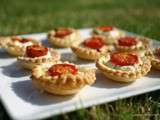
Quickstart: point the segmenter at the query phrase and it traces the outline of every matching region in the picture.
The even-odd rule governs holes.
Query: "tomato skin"
[[[22,43],[26,43],[31,41],[31,39],[29,38],[24,38],[16,37],[12,37],[13,42],[14,41],[18,41]]]
[[[96,28],[104,32],[108,32],[113,30],[113,27],[108,25],[101,25],[103,26],[99,26]]]
[[[116,65],[123,66],[133,65],[137,63],[138,63],[138,56],[134,54],[128,53],[122,53],[118,52],[116,53],[112,53],[111,56],[111,62]]]
[[[57,29],[55,33],[54,37],[60,38],[64,38],[66,36],[71,34],[73,32],[69,29],[65,28],[60,28],[62,29]]]
[[[127,36],[128,37],[123,37],[119,39],[118,40],[118,44],[121,46],[128,46],[129,47],[137,44],[137,41],[135,37],[131,37]]]
[[[89,48],[96,49],[98,50],[99,49],[103,47],[104,45],[103,39],[100,37],[93,37],[86,39],[83,43],[83,45]]]
[[[49,74],[52,76],[60,76],[61,74],[70,73],[74,75],[77,73],[77,67],[76,69],[75,65],[67,64],[56,64],[52,66],[48,69]]]
[[[27,56],[33,58],[43,56],[47,54],[48,50],[49,49],[43,46],[37,45],[30,45],[32,46],[27,46],[26,51]]]

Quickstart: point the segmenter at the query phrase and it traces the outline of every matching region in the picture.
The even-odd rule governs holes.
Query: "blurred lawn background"
[[[32,33],[41,32],[45,32],[56,27],[62,26],[80,28],[93,27],[99,25],[113,25],[120,28],[156,39],[160,39],[160,0],[0,0],[0,35],[10,35]],[[60,119],[69,120],[105,120],[109,119],[114,120],[147,120],[151,119],[160,120],[160,91],[156,91],[150,93],[114,102],[93,107],[87,109],[77,110],[77,111],[49,118],[48,120],[62,120]],[[0,119],[9,119],[2,105],[0,105]]]

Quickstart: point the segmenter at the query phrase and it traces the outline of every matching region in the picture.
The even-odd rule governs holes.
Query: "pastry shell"
[[[96,60],[97,59],[104,54],[107,54],[105,53],[110,52],[114,50],[114,47],[111,45],[107,45],[109,46],[105,46],[101,48],[101,51],[98,51],[94,49],[79,47],[81,46],[72,46],[71,48],[74,54],[75,53],[79,58],[83,59],[90,60]]]
[[[150,55],[151,56],[151,60],[152,68],[159,70],[160,70],[160,59],[156,58],[155,57],[154,53],[152,52],[156,49],[153,49]]]
[[[109,54],[107,55],[100,58],[96,61],[96,67],[108,78],[114,81],[121,82],[125,83],[132,82],[141,77],[146,75],[150,70],[151,66],[151,62],[150,59],[149,59],[145,56],[143,56],[147,58],[146,59],[139,67],[141,68],[138,70],[132,71],[128,71],[118,70],[111,68],[106,65],[104,65],[103,60],[105,56],[106,61],[108,59],[109,61]]]
[[[152,59],[152,63],[151,61],[152,65],[152,67],[158,70],[160,70],[160,61],[157,61]]]
[[[78,57],[82,59],[91,60],[95,60],[97,59],[104,54],[107,54],[105,53],[110,52],[114,50],[114,46],[110,44],[108,44],[106,38],[102,36],[98,35],[94,35],[93,38],[94,36],[97,37],[101,37],[103,41],[105,44],[103,47],[98,50],[86,47],[82,47],[81,45],[82,43],[79,45],[75,46],[71,46],[71,48],[72,52],[76,54],[77,56]]]
[[[115,46],[118,51],[127,52],[137,51],[141,51],[149,49],[150,43],[150,39],[145,37],[140,36],[136,36],[136,38],[138,42],[138,43],[142,44],[140,46],[136,45],[130,47],[126,46],[122,46],[118,45],[118,41],[115,45]]]
[[[22,67],[30,70],[34,68],[36,66],[42,63],[56,61],[60,60],[60,56],[59,53],[51,48],[50,47],[49,51],[51,55],[51,57],[42,57],[44,56],[40,57],[32,58],[24,56],[21,56],[17,58],[18,63],[21,64]]]
[[[5,51],[11,55],[16,57],[21,56],[23,56],[25,54],[26,46],[22,46],[16,45],[16,44],[12,39],[12,37],[1,37],[0,40],[0,46],[5,49]],[[41,43],[35,40],[33,40],[29,41],[33,44],[39,44],[40,46]]]
[[[72,28],[68,28],[73,32],[71,34],[66,36],[62,38],[60,38],[54,37],[55,31],[56,30],[49,31],[48,35],[48,39],[49,43],[56,47],[63,48],[67,48],[72,46],[73,45],[78,45],[81,41],[81,37],[79,31]]]
[[[57,76],[53,77],[49,75],[48,76],[47,70],[53,65],[58,63],[52,62],[48,63],[44,63],[40,65],[39,65],[32,70],[32,73],[31,78],[34,85],[36,87],[40,90],[45,91],[49,93],[55,94],[58,95],[69,95],[74,94],[81,90],[84,86],[93,84],[95,82],[96,78],[95,73],[95,69],[85,68],[78,68],[78,71],[76,75],[71,74],[69,73],[60,75],[59,77]],[[72,63],[67,63],[70,64]]]

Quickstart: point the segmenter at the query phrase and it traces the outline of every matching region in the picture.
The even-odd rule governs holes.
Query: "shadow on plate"
[[[45,105],[56,104],[60,103],[65,102],[72,99],[74,95],[68,96],[62,96],[54,95],[44,92],[43,93],[38,91],[32,84],[32,81],[30,80],[25,80],[23,81],[13,82],[11,86],[13,91],[17,94],[16,95],[25,101],[32,104],[37,105]]]
[[[30,74],[30,72],[22,68],[21,67],[17,62],[13,62],[12,64],[5,66],[1,67],[2,69],[2,73],[7,76],[10,77],[17,77],[15,78],[19,77],[23,77],[26,76]]]
[[[14,58],[11,56],[5,51],[1,49],[0,50],[0,59],[7,59]]]
[[[48,43],[48,39],[46,38],[47,39],[42,39],[42,44],[45,46],[50,47],[54,47],[52,45]]]
[[[94,85],[93,83],[93,87],[102,88],[110,89],[115,88],[119,88],[124,87],[130,85],[130,83],[123,83],[117,82],[115,81],[114,83],[114,81],[107,78],[98,70],[96,72],[96,76],[97,80],[96,81]]]
[[[77,64],[77,65],[88,64],[95,63],[93,61],[85,60],[81,59],[77,57],[75,56],[77,55],[72,54],[74,53],[68,52],[66,53],[62,53],[61,56],[61,60],[63,61],[67,61]]]
[[[151,70],[146,77],[153,78],[160,78],[160,71],[153,69],[151,69]]]

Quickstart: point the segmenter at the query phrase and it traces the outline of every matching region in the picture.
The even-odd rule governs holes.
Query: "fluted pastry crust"
[[[154,52],[155,52],[156,49],[154,49],[152,50],[150,56],[151,54],[151,59],[152,67],[158,70],[160,70],[160,59],[157,58]]]
[[[11,37],[16,37],[14,36],[10,37],[1,37],[0,40],[0,46],[6,50],[6,52],[10,53],[9,54],[17,57],[18,56],[22,56],[26,53],[25,52],[27,45],[24,46],[20,44],[21,45],[17,45],[17,43],[11,39],[13,38]],[[41,43],[35,40],[32,40],[28,43],[31,43],[28,45],[39,44],[40,46]]]
[[[106,52],[110,52],[115,49],[114,48],[111,44],[110,46],[105,46],[101,48],[101,51],[98,51],[94,49],[79,47],[81,46],[72,46],[71,48],[74,53],[80,58],[88,60],[96,60],[97,59],[104,54],[108,53]]]
[[[134,51],[141,51],[149,49],[150,43],[151,40],[148,38],[140,36],[137,36],[136,38],[138,42],[136,45],[129,47],[131,46],[121,46],[117,43],[115,44],[116,48],[118,51],[128,52],[131,51],[129,52]]]
[[[51,56],[49,57],[44,57],[46,56],[32,58],[25,56],[21,56],[17,58],[18,64],[19,62],[22,66],[23,67],[27,69],[31,69],[30,70],[34,68],[36,66],[43,63],[48,62],[56,61],[60,60],[60,56],[58,52],[57,54],[57,51],[56,51],[51,48],[50,48],[48,52],[50,52]]]
[[[120,82],[124,82],[129,83],[127,82],[132,82],[141,77],[144,76],[150,71],[151,65],[150,59],[146,58],[146,56],[144,56],[145,60],[144,59],[143,63],[138,66],[139,68],[138,70],[132,71],[128,71],[118,70],[111,68],[103,63],[105,58],[106,62],[109,61],[109,54],[106,56],[104,56],[100,58],[96,61],[96,67],[108,78],[115,81]]]
[[[160,70],[160,61],[152,60],[152,67],[158,70]]]
[[[43,91],[46,91],[53,94],[62,95],[68,95],[77,93],[80,89],[87,85],[90,85],[94,83],[96,79],[95,74],[95,69],[83,68],[78,68],[78,71],[76,75],[74,75],[70,73],[63,74],[58,77],[58,76],[53,77],[48,74],[47,72],[49,68],[50,67],[55,64],[58,64],[54,62],[49,62],[51,63],[44,63],[38,66],[32,70],[32,74],[31,78],[33,82],[34,85],[38,88]],[[72,63],[68,63],[66,64],[70,64]],[[58,63],[60,63],[59,61]]]
[[[55,30],[49,31],[48,35],[48,39],[49,43],[55,46],[55,47],[66,48],[71,47],[73,45],[78,45],[81,41],[81,37],[79,31],[72,28],[67,28],[69,29],[73,32],[71,34],[66,36],[62,38],[54,37],[55,33]]]
[[[106,38],[102,37],[104,36],[96,35],[92,36],[94,37],[98,37],[102,38],[102,39],[105,44],[103,47],[98,50],[90,48],[83,46],[82,48],[81,44],[82,46],[82,42],[80,45],[75,46],[71,46],[71,49],[73,52],[74,53],[80,58],[88,60],[95,60],[97,59],[104,54],[107,54],[105,53],[110,52],[114,50],[114,46],[109,43],[108,44]]]

